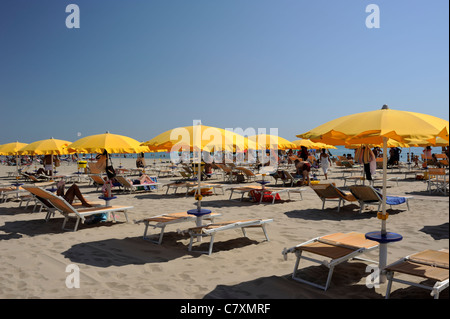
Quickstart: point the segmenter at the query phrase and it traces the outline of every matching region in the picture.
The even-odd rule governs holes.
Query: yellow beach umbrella
[[[72,143],[69,141],[56,139],[52,138],[44,140],[37,141],[29,144],[20,149],[18,152],[20,155],[66,155],[72,153],[67,148],[67,146]],[[51,165],[53,168],[53,156],[51,158]],[[51,176],[53,176],[53,170],[51,170]]]
[[[14,155],[16,159],[16,177],[17,179],[19,175],[19,171],[18,166],[19,166],[18,159],[18,151],[23,147],[27,145],[26,143],[21,143],[17,141],[18,142],[15,142],[4,144],[0,146],[0,155]]]
[[[1,145],[0,148],[0,155],[17,155],[19,150],[23,147],[29,144],[26,143],[14,142],[13,143],[9,143]]]
[[[389,109],[386,104],[379,110],[349,115],[330,121],[311,130],[303,134],[297,135],[297,137],[304,138],[308,138],[316,142],[322,142],[334,145],[359,144],[378,144],[383,143],[383,170],[382,213],[378,215],[381,220],[381,232],[373,232],[365,235],[370,239],[377,238],[380,244],[379,266],[382,271],[387,263],[387,243],[395,241],[401,240],[401,236],[394,233],[388,233],[386,227],[386,217],[387,151],[387,143],[389,138],[401,142],[405,142],[409,139],[423,139],[431,142],[435,141],[438,136],[448,140],[449,122],[430,115]],[[385,275],[382,275],[381,282],[385,282]]]
[[[67,146],[73,142],[62,140],[52,138],[44,140],[37,141],[29,144],[21,148],[18,152],[21,155],[66,155],[72,153],[68,150]]]
[[[105,151],[110,154],[117,153],[123,154],[130,153],[134,153],[149,152],[149,148],[141,146],[139,141],[129,137],[121,135],[112,134],[108,132],[107,133],[87,136],[76,141],[72,143],[68,146],[69,151],[79,153],[102,153]]]
[[[302,145],[303,146],[309,149],[313,149],[317,147],[316,143],[315,143],[308,139],[300,139],[292,142],[292,143],[296,145],[295,149],[299,149]]]
[[[318,149],[336,149],[338,148],[332,145],[327,144],[319,142],[315,142],[314,144],[317,150]]]
[[[248,139],[254,143],[255,143],[259,150],[260,149],[273,149],[275,145],[277,149],[281,150],[292,149],[296,147],[296,144],[284,138],[275,135],[263,134],[259,134],[257,135],[249,136]]]
[[[412,139],[406,139],[407,143],[411,145],[410,146],[422,147],[431,146],[437,146],[435,147],[443,146],[447,146],[449,145],[449,141],[441,137],[437,137],[435,142],[429,142],[428,140]]]
[[[140,145],[141,143],[136,140],[126,136],[113,134],[106,132],[107,133],[87,136],[76,141],[69,145],[68,146],[69,151],[79,153],[104,153],[105,151],[109,154],[116,153],[124,154],[131,153],[136,153],[149,152],[149,148]],[[111,190],[108,183],[107,198],[111,197]]]
[[[226,150],[230,151],[245,150],[248,143],[247,138],[233,132],[219,128],[202,125],[194,125],[192,126],[180,127],[172,129],[160,134],[152,139],[140,144],[144,146],[148,146],[150,150],[157,150],[162,149],[170,151],[177,151],[181,148],[190,150],[199,149],[211,152],[215,150]]]
[[[197,125],[175,128],[162,133],[154,138],[141,144],[148,147],[152,150],[163,149],[171,152],[186,151],[191,151],[198,152],[196,158],[198,166],[198,185],[197,212],[201,213],[201,193],[200,189],[201,175],[201,159],[200,152],[205,151],[209,152],[216,151],[244,151],[248,145],[249,141],[243,136],[230,131],[219,128],[202,125],[199,123]]]
[[[308,138],[315,142],[321,142],[333,145],[358,144],[379,144],[383,143],[383,137],[392,139],[402,142],[406,142],[406,139],[414,139],[427,140],[431,142],[438,136],[448,141],[449,122],[445,120],[429,115],[419,113],[387,109],[377,110],[349,115],[333,120],[315,128],[306,133],[297,136],[297,137]]]

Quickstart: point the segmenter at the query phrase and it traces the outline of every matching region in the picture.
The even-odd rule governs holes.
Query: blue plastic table
[[[382,234],[381,231],[373,231],[375,232],[370,232],[365,234],[366,239],[371,240],[384,244],[400,241],[404,238],[401,235],[396,233],[388,232],[386,234]]]
[[[105,206],[109,207],[110,206],[109,202],[113,199],[115,199],[118,197],[114,196],[110,197],[101,196],[97,198],[105,200]]]
[[[202,226],[202,222],[203,216],[211,214],[211,210],[205,209],[199,209],[201,210],[196,209],[192,209],[187,211],[188,214],[196,216],[196,226],[198,227]],[[197,239],[198,242],[200,242],[202,237],[198,236]]]

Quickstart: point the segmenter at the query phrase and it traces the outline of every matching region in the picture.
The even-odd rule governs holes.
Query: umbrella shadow
[[[165,233],[163,241],[161,245],[155,244],[146,240],[141,237],[129,237],[122,239],[109,239],[76,244],[61,254],[74,263],[84,264],[104,268],[112,266],[140,265],[156,263],[163,263],[180,258],[188,256],[196,259],[204,254],[195,251],[189,252],[187,245],[183,244],[179,239],[186,239],[186,235],[179,234],[174,232]],[[258,242],[244,238],[239,238],[215,243],[213,252],[218,251],[222,251],[240,248]],[[207,250],[210,243],[203,243],[192,248],[195,250]]]
[[[235,285],[218,285],[216,288],[205,295],[203,299],[228,299],[226,298],[239,299],[255,298],[262,299],[360,299],[364,298],[371,299],[380,299],[384,297],[372,289],[368,289],[365,284],[357,284],[369,274],[365,272],[367,265],[360,262],[345,262],[335,268],[329,289],[325,291],[304,283],[298,282],[292,279],[291,275],[262,277],[249,281],[239,283]],[[321,266],[310,266],[298,270],[297,274],[300,278],[323,285],[327,281],[328,268]]]
[[[448,222],[440,225],[426,226],[419,230],[431,236],[434,240],[449,239],[449,224]]]
[[[359,206],[353,204],[349,204],[341,208],[339,212],[337,211],[337,207],[325,208],[324,210],[318,209],[293,210],[291,211],[285,212],[285,215],[291,218],[298,218],[300,219],[317,221],[324,220],[340,221],[351,220],[361,220],[368,219],[377,218],[377,214],[376,210],[371,210],[363,211],[363,213],[359,213]],[[387,209],[387,211],[390,215],[394,215],[403,212],[403,210]]]
[[[33,214],[37,213],[32,211],[33,206],[31,204],[28,208],[22,207],[1,207],[0,210],[0,217],[1,215],[8,216],[12,216],[22,214]]]
[[[20,238],[24,235],[32,237],[42,235],[69,232],[62,229],[63,218],[51,218],[47,222],[43,219],[26,220],[16,221],[7,221],[4,225],[0,227],[0,231],[4,231],[5,235],[0,235],[0,240],[5,240],[9,239]],[[102,222],[93,224],[80,224],[77,231],[82,231],[86,229],[98,227],[110,227],[117,224],[121,224],[126,222],[117,221],[115,222],[111,221]],[[70,228],[74,225],[69,222],[66,227]]]

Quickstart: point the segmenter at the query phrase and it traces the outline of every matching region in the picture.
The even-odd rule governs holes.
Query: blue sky
[[[279,135],[290,140],[322,123],[344,115],[376,109],[387,103],[391,108],[429,114],[449,120],[449,2],[445,0],[347,0],[343,1],[321,0],[103,0],[1,0],[0,8],[0,145],[18,140],[27,143],[51,137],[73,141],[81,137],[108,131],[146,141],[171,128],[192,125],[193,119],[201,119],[205,125],[227,128],[278,128]],[[67,4],[76,3],[80,9],[80,29],[68,29],[65,24]],[[365,7],[372,3],[379,5],[380,13],[380,29],[367,29]]]

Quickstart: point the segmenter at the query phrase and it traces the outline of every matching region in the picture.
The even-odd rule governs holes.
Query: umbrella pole
[[[382,215],[385,216],[386,214],[386,207],[387,185],[387,143],[388,139],[385,137],[383,137],[383,177],[382,200]],[[379,259],[380,279],[380,283],[386,283],[386,276],[383,271],[387,264],[387,243],[380,243],[379,252]],[[382,220],[381,234],[385,236],[387,232],[386,227],[386,220],[384,217]]]
[[[200,213],[201,207],[201,202],[200,198],[201,194],[201,185],[200,187],[201,179],[201,160],[199,156],[198,165],[198,180],[197,199],[198,197],[197,204],[197,209]]]

